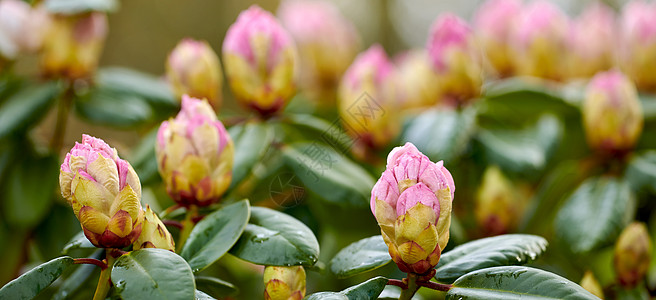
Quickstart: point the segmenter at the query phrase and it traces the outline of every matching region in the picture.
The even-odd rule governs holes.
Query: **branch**
[[[424,282],[417,282],[417,285],[428,288],[440,291],[449,291],[453,286],[449,284],[442,284],[435,282],[430,281],[426,281]]]
[[[389,279],[387,283],[387,285],[391,285],[401,287],[403,289],[407,289],[407,283],[406,285],[403,281],[394,279]]]
[[[101,268],[101,270],[105,270],[108,266],[104,262],[97,259],[89,258],[75,258],[73,262],[75,264],[92,264],[97,266]]]

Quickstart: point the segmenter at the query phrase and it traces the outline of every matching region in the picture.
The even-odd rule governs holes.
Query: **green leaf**
[[[66,256],[51,260],[36,267],[10,282],[0,289],[0,299],[32,299],[37,296],[40,292],[54,282],[63,272],[63,271],[73,263],[73,258]]]
[[[84,284],[98,268],[97,266],[90,264],[80,264],[71,275],[66,278],[59,288],[57,292],[53,297],[54,300],[58,300],[65,299],[72,297]],[[102,259],[105,255],[104,249],[99,249],[89,258]]]
[[[124,94],[109,90],[97,88],[93,90],[87,95],[78,99],[75,103],[78,114],[92,123],[109,126],[124,128],[133,127],[144,123],[152,118],[153,112],[151,108],[143,98],[133,95]]]
[[[199,290],[195,290],[195,299],[198,300],[209,300],[216,299],[209,295]]]
[[[574,253],[583,253],[612,243],[632,218],[635,211],[635,199],[627,184],[622,181],[612,177],[589,178],[572,194],[561,208],[556,218],[555,228],[560,237],[570,248]]]
[[[315,293],[304,299],[308,300],[351,300],[372,299],[376,299],[381,293],[385,287],[389,279],[380,276],[368,280],[362,283],[339,292],[325,292]]]
[[[652,94],[640,94],[639,97],[641,104],[643,112],[644,119],[648,122],[653,120],[656,119],[656,95]]]
[[[252,207],[250,220],[244,232],[230,252],[237,257],[256,264],[283,266],[298,265],[311,266],[315,264],[319,255],[319,244],[312,231],[304,224],[298,220],[286,214],[265,207]]]
[[[51,81],[37,85],[29,85],[23,88],[0,105],[0,139],[5,137],[9,134],[25,129],[34,124],[46,114],[61,92],[61,88],[58,82]]]
[[[81,231],[73,237],[64,247],[62,251],[62,254],[66,255],[67,253],[68,255],[71,250],[80,249],[89,249],[96,248],[86,237],[83,232],[84,231]]]
[[[474,299],[489,300],[530,299],[551,299],[574,300],[599,299],[576,284],[562,277],[552,273],[534,268],[514,266],[505,266],[483,269],[469,273],[461,277],[453,284],[454,288],[448,291],[445,299]]]
[[[376,269],[385,265],[391,261],[387,246],[384,242],[382,236],[378,235],[372,237],[366,238],[351,244],[343,249],[333,257],[330,263],[331,271],[339,278],[345,278],[369,271]]]
[[[467,273],[484,268],[509,265],[522,265],[534,260],[544,252],[548,244],[544,238],[535,235],[519,234],[508,234],[476,240],[456,247],[450,251],[443,253],[436,268],[436,272],[435,279],[440,282],[447,283],[452,283],[461,276]]]
[[[543,169],[546,165],[548,159],[555,149],[559,141],[563,131],[562,124],[553,116],[545,115],[534,125],[524,129],[518,130],[480,130],[477,137],[483,146],[487,160],[492,163],[496,164],[506,171],[523,174],[530,174]]]
[[[348,152],[353,143],[353,139],[349,136],[341,129],[340,120],[331,123],[315,116],[308,114],[290,114],[286,116],[296,130],[303,129],[307,129],[310,135],[316,139],[316,137],[320,137],[322,141],[342,152]]]
[[[178,107],[179,105],[169,85],[163,80],[157,77],[130,69],[118,67],[108,67],[98,71],[97,78],[97,85],[104,89],[110,90],[129,95],[133,95],[141,97],[156,105],[162,105],[172,107]]]
[[[624,177],[632,186],[634,191],[640,191],[646,189],[652,193],[656,193],[656,151],[652,150],[633,156],[630,160],[626,169]]]
[[[443,110],[431,109],[415,117],[406,125],[401,138],[405,142],[411,142],[422,152],[434,161],[443,160],[449,162],[455,159],[462,154],[471,138],[476,127],[476,112],[472,107],[461,111],[453,110]]]
[[[95,11],[106,12],[112,12],[118,9],[119,3],[115,0],[45,0],[45,8],[52,13],[70,15],[78,14]]]
[[[135,299],[192,299],[195,294],[195,287],[194,278],[191,269],[184,259],[171,251],[162,249],[147,248],[131,252],[118,258],[114,264],[111,271],[111,279],[121,297],[126,300]]]
[[[217,278],[206,276],[196,276],[195,280],[197,288],[202,291],[213,297],[218,298],[223,298],[231,296],[238,294],[239,290],[236,286],[228,282]]]
[[[47,214],[51,206],[58,180],[59,160],[55,155],[41,157],[27,157],[20,164],[14,165],[12,170],[8,174],[5,198],[2,202],[2,206],[6,221],[11,224],[22,227],[30,227],[39,223]]]
[[[234,142],[234,148],[240,150],[235,152],[232,178],[231,189],[247,177],[253,167],[265,153],[274,137],[273,131],[269,124],[257,122],[248,122],[248,123],[231,127],[228,131]]]
[[[301,142],[292,144],[283,148],[283,153],[285,164],[293,169],[295,174],[307,188],[329,202],[343,206],[364,207],[368,205],[371,189],[375,182],[374,178],[358,165],[339,154],[332,148],[315,142],[311,143]]]
[[[248,200],[242,200],[226,206],[208,215],[195,225],[181,252],[181,256],[186,260],[195,272],[201,271],[222,257],[238,240],[247,224],[250,214],[250,206]]]

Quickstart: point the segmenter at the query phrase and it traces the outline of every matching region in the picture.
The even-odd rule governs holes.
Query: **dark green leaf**
[[[46,83],[38,85],[29,85],[24,87],[18,92],[14,94],[0,106],[0,139],[11,133],[24,129],[34,124],[44,116],[57,98],[61,91],[60,85],[57,82],[51,81]]]
[[[97,266],[90,264],[82,264],[77,266],[77,268],[71,275],[66,278],[59,288],[57,292],[53,297],[54,300],[58,300],[71,298],[84,284],[98,268]],[[99,249],[89,258],[102,259],[105,254],[104,249]]]
[[[372,237],[366,238],[356,242],[344,248],[334,256],[330,263],[331,271],[339,278],[345,278],[382,267],[391,261],[387,246],[384,242],[382,236],[378,235]]]
[[[514,266],[505,266],[483,269],[469,273],[456,280],[452,289],[446,294],[446,299],[470,299],[493,300],[522,299],[551,299],[574,300],[599,299],[576,284],[562,277],[552,273],[534,268]]]
[[[374,178],[358,165],[341,155],[332,148],[318,143],[303,143],[295,143],[283,148],[285,164],[293,169],[295,174],[307,188],[329,202],[343,206],[366,207],[370,196],[370,191],[375,182]]]
[[[162,249],[147,248],[131,252],[118,258],[111,270],[111,279],[122,298],[126,300],[135,299],[192,299],[195,294],[195,287],[194,278],[191,269],[184,259],[170,251]]]
[[[319,254],[319,244],[313,233],[305,224],[286,214],[265,207],[252,207],[250,221],[239,240],[229,252],[242,259],[256,264],[284,266],[297,265],[311,266],[317,261]]]
[[[478,139],[484,147],[487,160],[492,163],[496,164],[506,171],[523,174],[529,174],[543,169],[561,137],[562,131],[562,125],[555,117],[546,115],[540,118],[538,122],[533,126],[519,130],[481,130],[478,135]]]
[[[338,120],[331,123],[315,116],[308,114],[291,114],[287,116],[289,120],[293,125],[295,129],[307,129],[312,137],[315,139],[319,138],[329,145],[343,152],[348,152],[353,143],[353,139],[342,130]]]
[[[73,263],[73,258],[66,256],[51,260],[36,267],[10,282],[0,289],[0,299],[32,299],[53,282],[61,275],[63,271]]]
[[[213,297],[218,298],[223,298],[236,295],[240,291],[237,287],[231,283],[217,278],[205,276],[196,276],[196,285],[198,289],[204,292]]]
[[[163,80],[157,77],[126,68],[116,67],[110,67],[99,70],[97,77],[97,85],[104,89],[110,90],[129,95],[133,95],[141,97],[151,102],[155,105],[161,105],[173,107],[177,107],[178,103],[175,99],[175,97],[168,84]]]
[[[556,231],[565,243],[570,246],[572,251],[578,253],[588,252],[599,247],[611,244],[618,236],[631,219],[635,211],[635,199],[627,184],[615,178],[609,177],[588,179],[572,194],[561,208],[557,216],[555,225]]]
[[[88,249],[95,248],[95,247],[86,237],[82,231],[81,231],[73,237],[64,247],[62,251],[62,254],[69,254],[70,251],[76,249],[82,249],[80,248]]]
[[[625,178],[631,185],[636,192],[647,188],[652,193],[656,193],[656,151],[652,150],[632,157],[625,172]]]
[[[224,255],[238,240],[247,224],[250,214],[250,208],[248,200],[241,200],[241,201],[228,205],[208,215],[195,225],[181,252],[181,256],[186,259],[192,269],[196,272],[200,271],[212,264]]]
[[[70,15],[94,11],[107,12],[112,12],[118,9],[119,3],[115,0],[45,0],[45,6],[48,11],[52,13]]]
[[[380,276],[368,280],[362,283],[339,292],[322,292],[309,295],[305,300],[351,300],[372,299],[376,299],[381,293],[385,287],[389,279]]]
[[[640,94],[639,97],[640,98],[643,112],[644,119],[648,122],[654,120],[656,117],[656,95],[652,94]]]
[[[465,149],[474,132],[476,125],[476,112],[472,107],[461,111],[453,110],[439,110],[435,109],[429,110],[413,118],[407,125],[403,131],[401,138],[403,142],[411,142],[422,152],[434,161],[443,160],[450,162],[459,156]]]
[[[12,170],[10,170],[5,194],[2,203],[6,221],[14,225],[24,227],[30,227],[39,223],[46,215],[51,206],[58,180],[59,159],[55,156],[38,157],[27,157],[20,164],[14,165]]]
[[[199,290],[196,290],[195,293],[195,299],[198,300],[209,300],[216,299],[209,295]]]
[[[250,172],[253,167],[265,153],[273,139],[274,136],[272,128],[266,123],[250,122],[243,125],[236,125],[229,129],[229,133],[233,140],[235,149],[240,149],[234,153],[233,171],[231,187],[232,188],[241,182]]]
[[[151,119],[153,112],[151,108],[143,98],[133,95],[122,94],[117,92],[104,89],[93,89],[89,94],[84,97],[78,99],[75,104],[77,112],[84,118],[93,123],[103,125],[118,127],[133,127],[142,124]]]
[[[480,239],[458,246],[442,255],[436,269],[435,279],[444,283],[452,283],[461,276],[467,273],[484,268],[509,265],[522,265],[534,260],[544,252],[548,244],[544,238],[535,235],[519,234],[508,234],[499,236]]]

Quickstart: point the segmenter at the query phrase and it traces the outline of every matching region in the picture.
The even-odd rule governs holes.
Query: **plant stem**
[[[185,218],[182,222],[182,229],[178,241],[177,248],[177,252],[180,253],[195,224],[192,219],[197,216],[197,207],[194,205],[190,205],[187,209]]]
[[[97,266],[101,268],[101,270],[105,270],[107,267],[107,266],[104,262],[97,259],[89,258],[75,258],[73,263],[76,264],[92,264]]]
[[[407,288],[402,290],[399,300],[411,300],[414,295],[419,288],[417,284],[417,278],[415,274],[409,273],[407,278],[404,280],[407,286]]]
[[[435,282],[430,281],[426,281],[424,282],[419,282],[417,283],[419,286],[429,288],[434,290],[443,291],[449,291],[453,286],[449,284],[442,284]]]
[[[111,286],[110,277],[112,267],[116,259],[111,255],[110,250],[111,249],[107,249],[106,252],[107,267],[101,271],[100,277],[98,283],[93,299],[94,300],[104,300],[106,297],[109,290]]]
[[[68,87],[59,100],[58,106],[56,123],[53,135],[51,140],[50,147],[54,153],[59,154],[62,146],[67,123],[70,107],[71,106],[74,94],[72,87]]]

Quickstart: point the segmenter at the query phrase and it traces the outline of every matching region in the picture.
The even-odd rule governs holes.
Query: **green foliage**
[[[36,267],[10,282],[0,289],[0,299],[32,299],[53,282],[61,275],[63,271],[73,263],[73,259],[67,256],[63,256],[44,263]]]
[[[340,292],[321,292],[310,295],[305,299],[310,300],[347,300],[370,299],[375,299],[383,290],[388,281],[388,279],[381,277],[375,277],[355,286],[346,289]]]
[[[331,271],[339,278],[345,278],[376,269],[385,265],[392,261],[388,252],[388,248],[381,235],[366,238],[351,244],[343,249],[333,257],[330,263]]]

